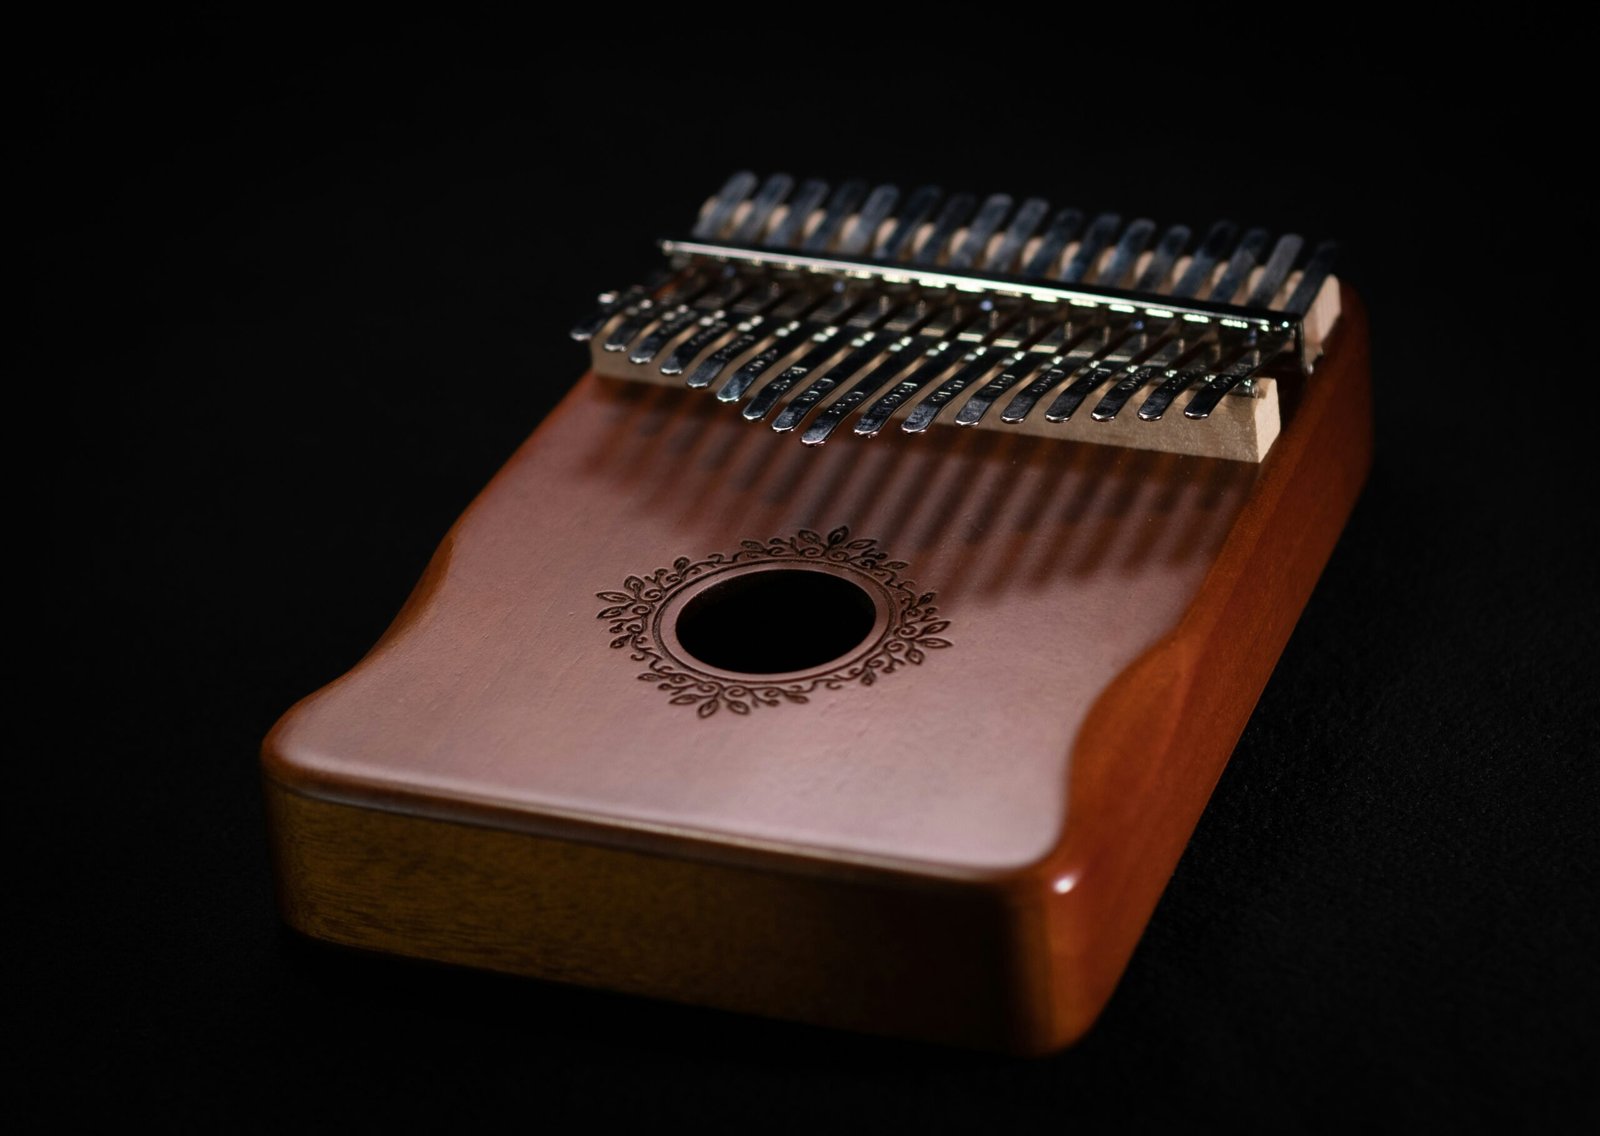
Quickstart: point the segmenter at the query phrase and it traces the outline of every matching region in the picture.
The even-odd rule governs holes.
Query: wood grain
[[[1036,1054],[1081,1036],[1108,998],[1354,503],[1371,457],[1365,317],[1348,291],[1325,359],[1296,401],[1283,434],[1261,466],[945,429],[921,439],[848,440],[813,451],[748,424],[700,396],[585,378],[460,519],[391,632],[347,675],[286,714],[263,748],[285,917],[306,933],[351,945],[827,1024]],[[876,677],[735,713],[729,700],[705,718],[638,675],[642,664],[611,644],[600,595],[653,572],[805,532],[844,533],[904,565],[896,575],[934,606],[950,646]],[[826,613],[754,611],[751,634],[782,634],[784,621]]]

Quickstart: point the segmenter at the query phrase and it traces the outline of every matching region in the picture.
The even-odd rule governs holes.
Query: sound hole
[[[674,626],[681,647],[697,660],[721,670],[753,674],[772,674],[810,670],[844,656],[862,644],[873,630],[877,612],[870,596],[863,587],[830,573],[796,569],[776,569],[739,574],[709,587],[686,602]]]

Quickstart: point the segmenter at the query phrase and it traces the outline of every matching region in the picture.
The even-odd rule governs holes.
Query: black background
[[[636,24],[596,8],[589,34],[566,42],[513,25],[174,20],[53,30],[23,68],[22,225],[29,309],[20,388],[45,406],[10,418],[22,505],[12,557],[44,578],[17,602],[47,630],[14,686],[41,729],[14,752],[6,837],[19,841],[9,906],[25,1115],[40,1123],[145,1116],[177,1126],[287,1129],[383,1121],[409,1126],[691,1121],[716,1129],[1064,1130],[1178,1125],[1263,1130],[1569,1123],[1596,1102],[1595,597],[1588,456],[1566,418],[1518,394],[1546,325],[1506,312],[1541,292],[1521,250],[1555,204],[1507,197],[1517,106],[1347,44],[1200,42],[1181,29],[978,27],[889,49],[862,28],[807,48],[774,31],[745,40]],[[451,521],[585,365],[564,331],[598,290],[644,276],[653,246],[735,167],[1013,192],[1199,224],[1221,216],[1343,240],[1342,272],[1372,311],[1379,455],[1367,490],[1108,1011],[1081,1046],[1034,1062],[868,1039],[330,951],[283,933],[273,909],[255,764],[258,741],[287,705],[347,669],[381,633]]]

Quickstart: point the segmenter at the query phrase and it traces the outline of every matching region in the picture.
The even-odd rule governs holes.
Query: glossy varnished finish
[[[817,451],[790,445],[693,395],[585,378],[458,523],[393,629],[353,672],[292,710],[267,741],[265,761],[284,912],[304,932],[352,945],[854,1028],[1039,1053],[1082,1034],[1109,995],[1346,518],[1371,457],[1365,325],[1349,294],[1342,323],[1266,463],[1244,464],[943,429],[916,439],[840,439]],[[807,551],[809,535],[841,556],[883,555],[915,616],[908,633],[949,643],[862,681],[806,686],[807,675],[781,676],[808,699],[737,707],[722,683],[714,712],[670,684],[637,679],[659,661],[612,644],[605,593],[630,598],[633,579],[757,546]],[[783,635],[784,620],[826,614],[752,612],[755,634]]]

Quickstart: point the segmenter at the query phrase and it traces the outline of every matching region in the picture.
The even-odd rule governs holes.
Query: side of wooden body
[[[1229,528],[1184,616],[1099,695],[1072,744],[1065,826],[1052,851],[1023,868],[940,878],[879,865],[751,847],[728,851],[670,835],[633,841],[601,826],[574,825],[558,835],[481,816],[427,815],[400,797],[343,786],[304,763],[282,739],[293,710],[265,745],[266,794],[281,903],[287,922],[308,935],[345,945],[846,1028],[1029,1053],[1048,1052],[1081,1036],[1107,1001],[1351,510],[1371,461],[1370,399],[1364,314],[1346,293],[1343,317],[1324,360]],[[405,626],[432,602],[432,568],[395,624]]]

